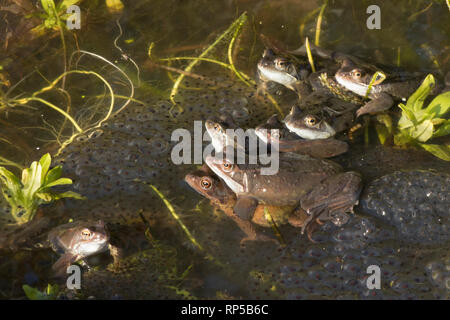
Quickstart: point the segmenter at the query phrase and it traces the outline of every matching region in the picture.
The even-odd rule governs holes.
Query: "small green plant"
[[[71,6],[80,2],[80,0],[64,0],[55,5],[54,0],[40,0],[41,4],[44,11],[39,14],[39,17],[43,20],[42,24],[35,28],[35,31],[39,32],[45,29],[52,29],[57,30],[62,27],[61,20],[65,21],[72,14],[66,13],[67,8]]]
[[[23,285],[22,287],[28,299],[33,300],[55,300],[59,292],[59,286],[56,284],[52,286],[52,285],[48,284],[47,289],[46,287],[45,291],[41,291],[28,285]]]
[[[418,89],[409,97],[406,104],[398,104],[402,110],[402,114],[397,127],[398,131],[394,136],[394,143],[401,146],[408,145],[418,146],[424,149],[443,160],[450,161],[450,145],[446,144],[442,145],[425,143],[431,139],[450,134],[450,120],[444,118],[450,109],[450,92],[448,91],[441,94],[434,98],[427,107],[423,107],[424,102],[436,84],[433,75],[429,74]]]
[[[62,198],[68,198],[85,199],[76,192],[69,191],[57,194],[51,192],[50,188],[55,186],[72,184],[72,180],[68,178],[61,178],[62,170],[62,166],[57,166],[50,170],[51,157],[47,152],[38,162],[34,161],[29,168],[25,168],[22,172],[22,178],[21,180],[12,173],[3,167],[0,167],[0,177],[2,193],[4,197],[11,207],[11,215],[19,225],[32,220],[38,208],[42,204],[46,204]]]

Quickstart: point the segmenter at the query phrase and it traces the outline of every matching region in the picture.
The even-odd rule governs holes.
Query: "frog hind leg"
[[[372,96],[372,100],[367,103],[356,111],[356,116],[359,117],[364,114],[371,113],[375,113],[387,110],[393,106],[394,102],[394,101],[390,95],[386,93],[379,93]]]
[[[362,187],[361,178],[360,174],[353,172],[345,172],[334,175],[328,178],[310,192],[301,202],[301,207],[309,214],[309,218],[305,221],[305,225],[302,229],[302,234],[310,223],[316,220],[323,221],[331,220],[334,224],[339,226],[345,224],[348,220],[347,212],[351,212],[355,204],[357,204]]]

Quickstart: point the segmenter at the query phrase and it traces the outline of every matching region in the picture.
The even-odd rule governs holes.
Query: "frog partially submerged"
[[[368,96],[371,100],[356,111],[357,117],[369,113],[374,113],[387,110],[392,107],[394,103],[394,99],[401,100],[405,100],[420,86],[420,79],[414,78],[407,79],[397,76],[388,76],[383,82],[375,81]],[[375,72],[358,65],[349,58],[343,58],[341,68],[336,72],[335,77],[338,83],[347,89],[361,96],[366,96],[370,82]]]
[[[336,130],[322,117],[308,112],[302,112],[297,106],[293,106],[290,112],[283,121],[287,128],[292,132],[305,139],[311,140],[318,139],[326,139],[332,137],[336,134]]]
[[[277,55],[270,49],[265,49],[265,50],[261,59],[257,65],[257,70],[259,83],[258,92],[265,91],[267,87],[267,83],[270,81],[278,83],[295,92],[300,96],[305,96],[311,91],[308,85],[305,81],[309,72],[306,70],[305,66],[295,65],[293,61],[287,57]]]
[[[236,197],[233,191],[224,184],[211,170],[207,165],[203,165],[200,169],[190,173],[185,176],[185,180],[191,188],[192,188],[200,194],[210,200],[212,205],[220,209],[230,218],[231,218],[246,235],[246,237],[241,240],[241,245],[248,241],[275,241],[275,240],[259,233],[252,224],[252,223],[241,218],[234,213],[233,208],[236,202]]]
[[[246,235],[241,241],[241,245],[247,241],[252,241],[256,240],[263,241],[275,241],[275,240],[257,232],[252,223],[265,227],[271,226],[265,217],[264,210],[266,207],[277,226],[288,223],[296,227],[302,226],[304,221],[307,217],[303,211],[301,216],[294,213],[295,206],[280,206],[258,205],[248,219],[243,219],[234,212],[234,207],[236,204],[236,195],[221,179],[217,177],[207,165],[203,165],[200,169],[190,173],[185,176],[185,180],[189,185],[200,194],[210,200],[212,205],[217,207],[233,220]],[[308,237],[311,238],[311,230],[308,230]]]
[[[334,224],[339,225],[346,223],[348,219],[347,212],[352,212],[353,206],[357,203],[362,187],[360,174],[353,172],[343,172],[342,168],[337,164],[328,160],[318,159],[309,156],[287,153],[280,154],[278,174],[272,175],[261,175],[261,165],[243,164],[233,164],[230,160],[211,156],[206,157],[206,164],[237,194],[237,201],[233,211],[243,218],[251,216],[251,214],[260,203],[268,205],[281,206],[292,205],[305,212],[309,215],[302,227],[302,235],[310,223],[318,219],[322,221],[331,220]]]
[[[255,128],[256,135],[267,144],[275,142],[280,152],[292,152],[309,155],[313,157],[322,158],[327,158],[339,155],[348,151],[348,143],[333,138],[308,140],[300,137],[296,134],[289,131],[278,119],[277,115],[275,114],[268,119],[266,123],[262,124]],[[311,131],[317,130],[314,127]],[[270,131],[274,129],[278,131]]]
[[[49,232],[48,236],[48,240],[53,250],[62,255],[54,264],[52,268],[56,276],[61,276],[65,275],[67,267],[73,263],[81,260],[82,264],[86,265],[83,259],[96,254],[109,250],[114,259],[117,264],[119,255],[119,249],[113,246],[109,242],[109,234],[103,221],[94,222],[90,221],[79,221],[61,225]]]

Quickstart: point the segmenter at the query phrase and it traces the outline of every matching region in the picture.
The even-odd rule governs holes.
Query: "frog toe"
[[[388,110],[390,108],[391,108],[394,103],[394,102],[392,98],[389,94],[384,93],[376,95],[376,98],[372,99],[371,101],[367,103],[356,111],[356,117],[360,117],[362,115],[370,113],[376,113]]]

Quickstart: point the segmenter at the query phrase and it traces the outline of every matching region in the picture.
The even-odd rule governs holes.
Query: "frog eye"
[[[227,161],[223,163],[222,166],[224,172],[231,172],[233,169],[233,164]]]
[[[87,239],[91,237],[91,231],[88,229],[86,228],[82,230],[81,233],[82,237]]]
[[[200,182],[201,187],[205,190],[207,190],[211,189],[212,185],[212,184],[211,180],[207,177],[203,177]]]
[[[275,63],[278,68],[284,68],[288,63],[285,59],[279,58],[275,60]]]
[[[213,127],[215,131],[222,131],[222,129],[220,125],[218,124],[214,124],[214,127]]]
[[[358,69],[353,69],[351,73],[352,77],[356,78],[360,78],[362,76],[362,72]]]
[[[306,116],[304,121],[307,126],[313,126],[317,124],[317,122],[318,122],[316,117],[314,116]]]

